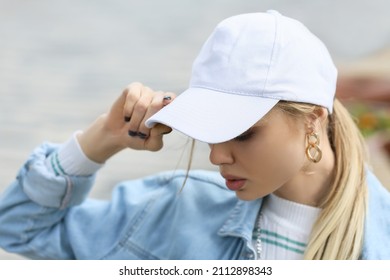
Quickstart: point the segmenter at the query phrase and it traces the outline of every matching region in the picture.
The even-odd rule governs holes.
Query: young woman
[[[108,113],[101,116],[85,131],[77,133],[63,145],[44,144],[36,149],[20,171],[16,179],[0,198],[0,245],[5,249],[31,258],[52,259],[390,259],[390,195],[367,168],[362,137],[345,108],[334,98],[337,72],[325,46],[300,23],[273,11],[231,17],[220,23],[205,43],[195,61],[189,89],[177,97],[172,93],[156,92],[139,83],[132,83],[114,103]],[[199,171],[164,173],[120,184],[115,190],[111,202],[96,201],[86,198],[94,180],[94,174],[110,157],[126,148],[155,151],[163,147],[163,136],[174,128],[196,139],[210,144],[210,162],[219,166],[220,172]]]

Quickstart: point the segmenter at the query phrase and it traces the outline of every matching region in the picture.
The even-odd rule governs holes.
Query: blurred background
[[[237,14],[275,9],[286,15],[300,20],[327,45],[340,71],[340,76],[337,94],[353,115],[365,136],[371,156],[371,163],[375,173],[386,187],[390,188],[390,20],[389,13],[390,4],[389,0],[333,0],[321,1],[299,0],[262,0],[170,0],[158,1],[146,0],[78,1],[74,0],[60,1],[38,0],[32,1],[10,0],[0,0],[0,193],[15,177],[16,173],[33,149],[43,141],[63,143],[77,130],[86,128],[96,117],[107,110],[126,85],[134,81],[140,81],[155,89],[180,92],[186,88],[190,77],[191,65],[201,46],[218,22],[227,17]],[[96,186],[90,195],[96,198],[109,198],[112,187],[118,182],[162,171],[186,167],[188,156],[188,138],[175,132],[167,136],[165,148],[157,153],[126,151],[112,158],[98,175]],[[208,146],[198,142],[192,168],[216,169],[208,163]],[[20,257],[0,250],[0,259],[19,259]]]

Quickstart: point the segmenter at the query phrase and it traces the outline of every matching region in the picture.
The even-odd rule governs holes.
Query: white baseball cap
[[[253,13],[234,16],[224,20],[218,25],[203,46],[193,65],[192,73],[189,88],[182,93],[171,103],[152,116],[146,122],[146,126],[151,127],[158,122],[164,124],[202,142],[211,143],[219,143],[233,139],[250,128],[275,106],[279,100],[309,103],[325,107],[332,113],[337,77],[337,71],[325,45],[302,24],[296,20],[286,17],[275,11],[268,11],[264,13]]]

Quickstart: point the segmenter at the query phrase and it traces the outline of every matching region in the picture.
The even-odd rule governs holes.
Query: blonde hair
[[[334,102],[334,113],[328,116],[328,137],[335,155],[335,171],[333,180],[327,196],[320,206],[323,209],[312,230],[310,239],[304,255],[304,259],[340,259],[344,260],[351,259],[358,259],[361,253],[362,246],[367,199],[367,193],[365,165],[367,161],[367,154],[363,138],[361,134],[346,108],[336,99]],[[310,104],[281,101],[275,107],[281,110],[298,117],[307,116],[314,113],[319,107],[315,105]]]

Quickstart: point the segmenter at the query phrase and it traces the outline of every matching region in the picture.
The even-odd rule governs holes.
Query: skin
[[[163,146],[163,135],[172,131],[172,129],[163,125],[155,125],[152,129],[148,129],[144,124],[147,119],[163,107],[169,104],[175,97],[175,93],[165,92],[155,92],[149,88],[139,83],[133,83],[128,86],[114,103],[108,113],[102,115],[82,133],[78,135],[78,140],[81,148],[88,158],[98,163],[103,163],[117,153],[127,148],[139,150],[159,151]],[[147,137],[130,136],[129,131],[141,133]],[[170,96],[171,100],[163,101],[164,96]]]
[[[315,131],[322,135],[326,135],[325,127],[321,128],[320,123],[326,121],[327,113],[325,109],[318,111],[319,115],[309,119],[295,119],[276,108],[272,110],[249,130],[237,138],[223,143],[211,145],[210,161],[214,164],[219,166],[221,174],[226,178],[241,178],[245,180],[245,184],[236,193],[239,198],[245,200],[250,200],[266,196],[271,193],[288,200],[312,206],[319,206],[330,187],[334,165],[334,155],[327,137],[321,137],[321,148],[323,155],[320,162],[314,163],[308,160],[305,154],[306,144],[306,134]]]
[[[288,200],[313,206],[318,206],[330,187],[334,170],[334,155],[326,135],[327,109],[319,109],[312,116],[305,118],[293,118],[276,107],[246,132],[232,140],[222,143],[210,145],[210,161],[219,167],[222,176],[228,179],[240,179],[242,186],[236,193],[239,198],[245,200],[253,200],[273,193]],[[174,100],[175,94],[168,92],[155,92],[151,89],[139,83],[133,83],[126,88],[121,95],[114,103],[108,113],[101,116],[88,128],[82,133],[78,135],[78,140],[83,151],[88,158],[99,163],[107,161],[110,157],[126,148],[141,150],[158,151],[163,147],[163,136],[172,131],[169,127],[162,125],[157,125],[151,129],[145,127],[144,123],[149,117]],[[306,143],[306,133],[317,132],[321,141],[320,147],[323,154],[320,162],[314,163],[308,160],[305,154]],[[164,96],[169,96],[171,100],[164,100]]]

